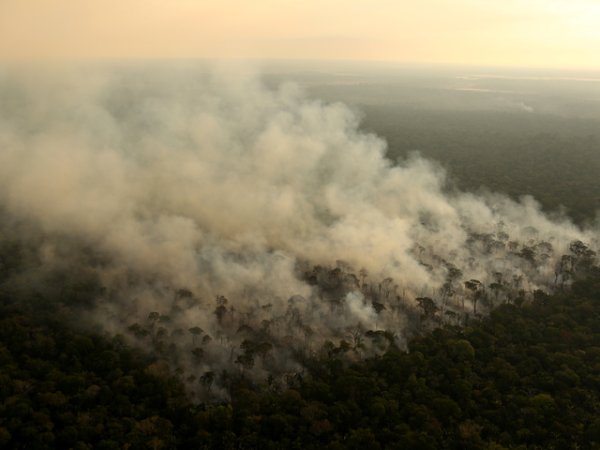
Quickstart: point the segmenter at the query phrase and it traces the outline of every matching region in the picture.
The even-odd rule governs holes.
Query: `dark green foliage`
[[[600,179],[597,175],[600,170],[600,134],[597,120],[559,115],[492,111],[466,111],[412,108],[400,103],[360,105],[365,114],[364,128],[385,138],[389,145],[388,155],[391,159],[404,158],[409,152],[418,151],[424,156],[441,163],[448,171],[451,178],[461,189],[472,191],[484,187],[492,191],[505,193],[515,198],[531,194],[548,211],[558,210],[564,205],[568,214],[577,222],[593,221],[595,212],[600,208]]]
[[[56,312],[44,318],[5,303],[0,310],[0,446],[19,449],[70,448],[87,448],[120,449],[126,441],[134,448],[173,448],[175,444],[174,426],[178,425],[179,417],[188,413],[189,407],[182,386],[162,370],[158,362],[133,350],[126,349],[118,338],[111,340],[74,330],[64,325]]]
[[[219,405],[193,405],[184,396],[182,385],[170,376],[163,363],[126,348],[120,339],[109,340],[67,328],[54,310],[37,316],[5,303],[0,324],[0,445],[9,448],[125,448],[206,448],[315,449],[319,448],[394,449],[488,449],[517,448],[543,449],[596,448],[600,445],[600,277],[575,282],[571,293],[553,296],[537,292],[532,303],[517,306],[507,303],[495,309],[487,320],[467,323],[464,328],[446,326],[412,341],[406,353],[393,346],[382,356],[352,363],[333,348],[307,362],[307,371],[301,376],[291,377],[287,386],[252,384],[242,374],[230,377],[230,402]],[[242,346],[249,361],[239,361],[243,367],[254,357],[269,353],[269,343],[245,341]],[[215,373],[198,374],[198,382],[210,390]]]

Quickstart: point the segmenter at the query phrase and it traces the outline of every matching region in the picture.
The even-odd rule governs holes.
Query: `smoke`
[[[4,218],[4,241],[16,239],[29,244],[28,268],[15,271],[10,282],[50,285],[59,272],[65,283],[83,275],[97,284],[90,316],[112,333],[121,333],[139,345],[152,348],[182,370],[194,390],[216,394],[228,372],[240,370],[257,379],[293,373],[301,368],[303,354],[319,351],[328,340],[331,350],[344,341],[357,355],[382,350],[382,330],[389,330],[389,341],[401,346],[409,333],[454,317],[487,309],[538,289],[549,290],[570,283],[576,267],[595,257],[585,245],[578,255],[568,248],[574,240],[596,245],[594,231],[579,229],[565,219],[548,219],[531,197],[516,202],[497,194],[476,195],[448,190],[442,168],[416,155],[395,163],[385,158],[386,144],[381,138],[359,131],[359,119],[346,106],[306,99],[296,86],[285,84],[274,90],[264,87],[257,76],[244,75],[241,71],[89,67],[34,75],[27,71],[0,74],[0,202]],[[435,306],[427,310],[426,298]]]

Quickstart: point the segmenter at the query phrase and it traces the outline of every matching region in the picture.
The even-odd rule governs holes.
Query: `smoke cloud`
[[[5,285],[42,285],[48,290],[59,272],[65,283],[84,274],[98,285],[90,315],[112,333],[122,333],[135,343],[156,350],[183,372],[193,391],[218,395],[225,372],[241,371],[259,380],[271,375],[283,376],[301,370],[303,354],[320,351],[328,340],[329,351],[366,354],[386,349],[385,339],[400,346],[414,330],[482,311],[540,289],[548,291],[569,284],[576,269],[594,258],[595,231],[579,229],[565,219],[548,219],[532,197],[516,202],[497,194],[476,195],[449,190],[441,167],[416,155],[395,163],[385,158],[387,144],[379,137],[361,132],[357,116],[343,105],[306,99],[293,84],[267,90],[258,77],[227,70],[115,68],[87,68],[67,71],[7,72],[0,75],[0,201],[4,241],[17,240],[28,243],[28,263],[12,275]],[[579,253],[572,246],[573,241],[582,241]]]

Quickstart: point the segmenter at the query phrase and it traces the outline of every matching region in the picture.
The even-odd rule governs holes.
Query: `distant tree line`
[[[451,181],[464,190],[475,191],[483,187],[491,191],[504,193],[516,199],[524,195],[533,195],[547,211],[558,211],[562,209],[577,223],[592,221],[600,207],[600,179],[597,175],[600,169],[600,128],[598,120],[552,115],[494,111],[465,111],[421,110],[398,104],[361,105],[365,115],[363,127],[385,138],[389,145],[388,156],[393,160],[404,157],[410,152],[419,151],[423,156],[438,161],[448,170]]]

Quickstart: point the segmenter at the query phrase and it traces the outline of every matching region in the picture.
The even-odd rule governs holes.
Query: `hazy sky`
[[[458,63],[516,65],[540,65],[554,67],[600,67],[600,0],[233,0],[0,0],[0,59],[43,59],[193,57],[225,58],[232,57],[386,60],[427,63]]]

